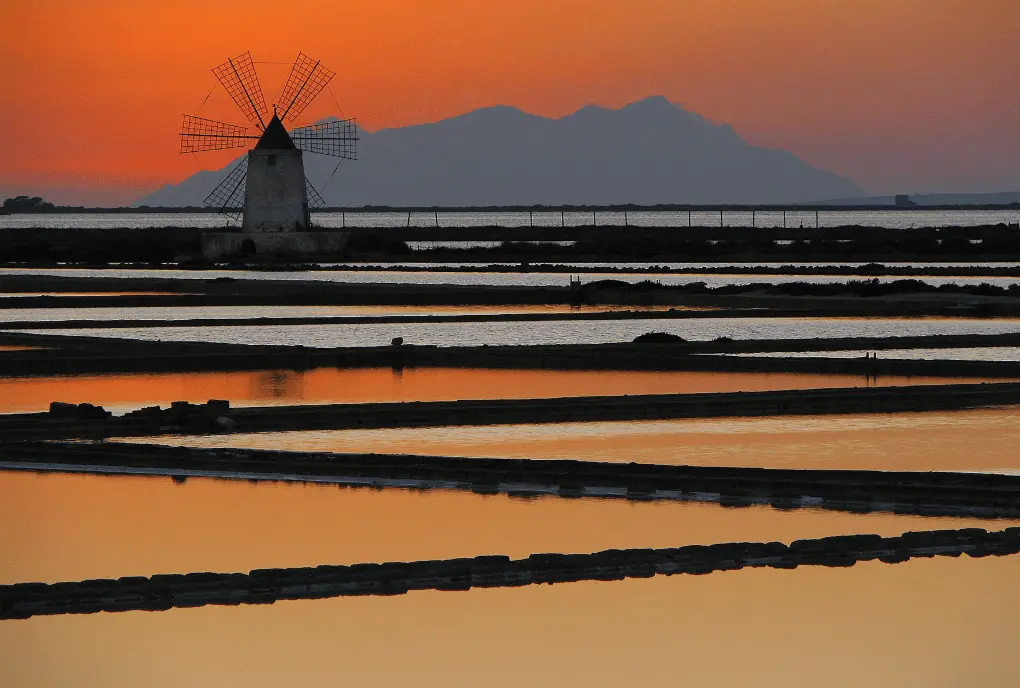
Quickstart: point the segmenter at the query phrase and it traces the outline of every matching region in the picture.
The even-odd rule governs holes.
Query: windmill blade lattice
[[[181,138],[181,153],[191,153],[235,148],[248,146],[251,140],[255,140],[259,137],[249,135],[246,127],[185,114],[180,134]]]
[[[305,179],[306,201],[309,208],[323,208],[328,206],[322,197],[316,190],[306,176]]]
[[[250,53],[250,51],[242,55],[232,59],[212,69],[213,73],[238,107],[252,125],[258,125],[264,130],[266,125],[264,116],[267,111],[260,83]]]
[[[330,120],[325,122],[297,128],[290,132],[293,141],[296,147],[302,151],[353,160],[357,159],[356,143],[358,139],[356,121],[351,120]]]
[[[247,174],[248,159],[245,155],[231,170],[228,174],[203,201],[204,206],[218,208],[220,213],[226,215],[235,221],[240,217],[244,201],[245,181]]]
[[[280,97],[279,109],[283,114],[279,117],[284,124],[291,122],[298,118],[303,111],[328,84],[335,74],[319,62],[299,52]]]

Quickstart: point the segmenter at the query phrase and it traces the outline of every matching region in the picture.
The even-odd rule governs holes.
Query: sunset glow
[[[823,3],[806,0],[641,0],[629,3],[589,0],[490,2],[385,0],[373,3],[296,2],[284,6],[267,0],[209,3],[186,0],[177,3],[57,0],[11,3],[0,31],[0,90],[5,96],[0,122],[5,153],[0,191],[44,194],[60,202],[128,203],[150,189],[226,163],[232,155],[179,156],[177,134],[183,112],[242,121],[208,70],[228,57],[251,50],[256,62],[290,63],[300,50],[321,59],[339,73],[330,88],[304,114],[307,121],[342,112],[369,130],[433,121],[489,105],[506,103],[543,116],[564,116],[590,102],[614,108],[656,93],[714,120],[727,122],[752,143],[788,149],[811,163],[851,177],[868,192],[991,191],[1020,187],[1020,78],[1015,52],[1020,6],[1015,0],[838,0]],[[288,64],[259,64],[267,101],[275,97],[287,75]]]

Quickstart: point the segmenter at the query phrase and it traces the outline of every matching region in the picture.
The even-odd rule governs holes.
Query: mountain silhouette
[[[728,124],[715,124],[656,95],[615,110],[590,105],[559,119],[542,118],[508,106],[488,107],[433,123],[360,133],[357,161],[344,161],[326,187],[321,188],[336,167],[336,160],[315,155],[305,155],[306,174],[330,206],[360,207],[366,205],[415,206],[575,205],[701,203],[790,203],[864,195],[851,180],[811,166],[787,151],[750,146]],[[196,173],[177,185],[169,185],[139,200],[134,205],[167,206],[199,205],[234,163],[220,171]]]

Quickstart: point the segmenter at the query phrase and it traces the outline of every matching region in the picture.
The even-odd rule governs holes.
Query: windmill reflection
[[[305,385],[304,374],[301,372],[285,370],[276,370],[274,371],[266,371],[253,376],[250,391],[250,398],[257,399],[272,399],[303,400],[305,396]]]

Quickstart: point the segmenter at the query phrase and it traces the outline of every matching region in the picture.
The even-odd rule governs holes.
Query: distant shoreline
[[[687,212],[752,212],[815,212],[889,211],[906,212],[945,211],[967,212],[971,211],[1020,210],[1020,202],[1001,204],[971,204],[899,206],[888,204],[870,205],[848,204],[716,204],[604,205],[562,205],[452,206],[387,206],[329,207],[314,209],[312,213],[424,213],[545,212]],[[4,213],[9,215],[86,214],[127,214],[219,213],[220,209],[193,206],[177,207],[142,206],[138,207],[107,207],[55,206],[51,208],[10,212]]]

